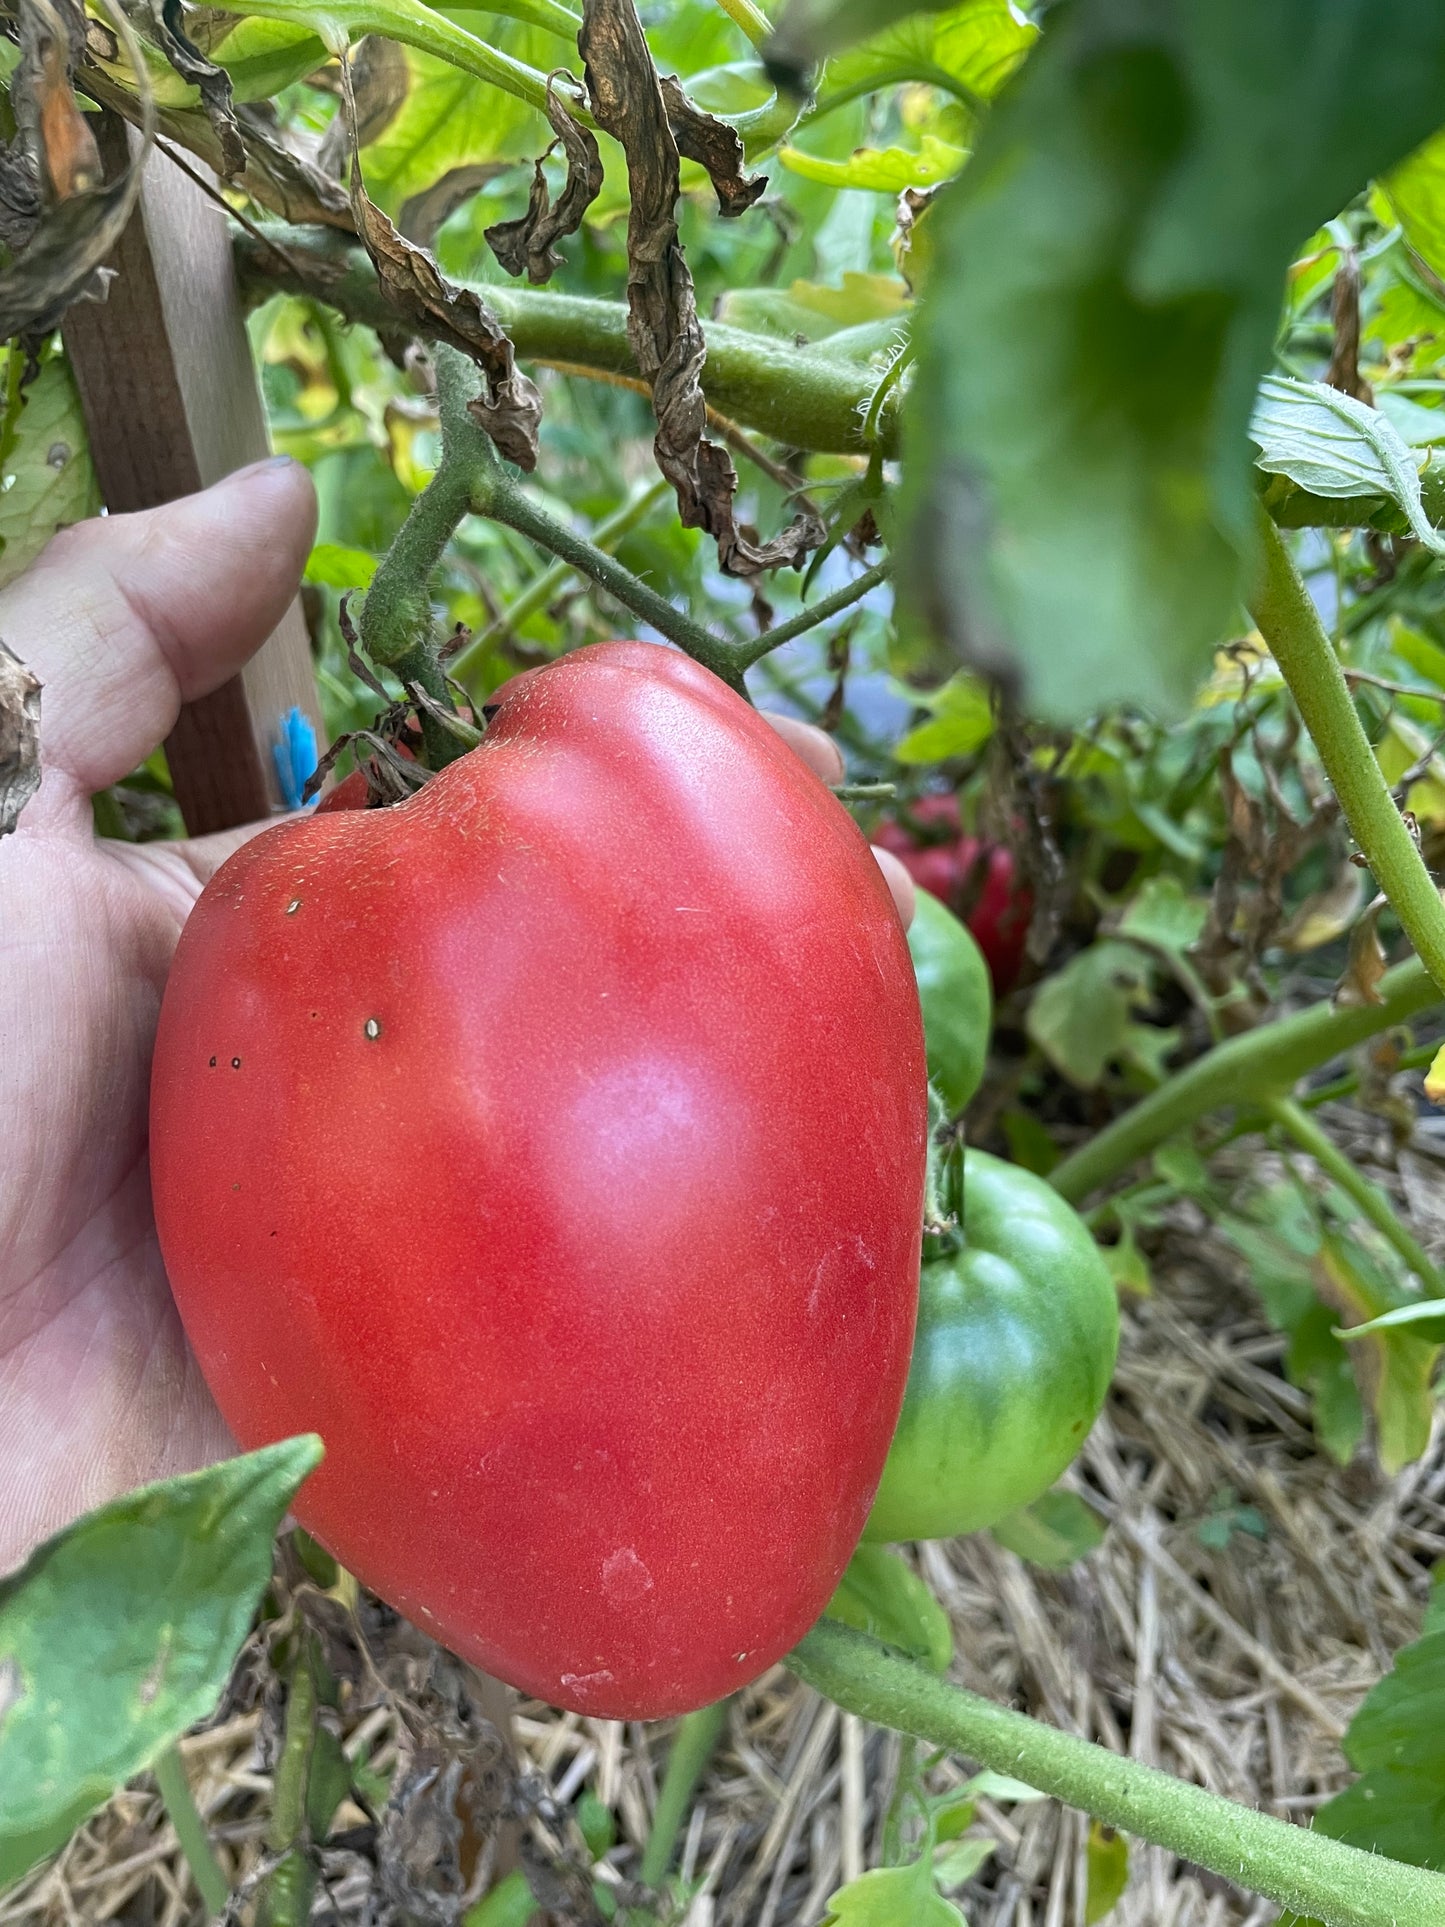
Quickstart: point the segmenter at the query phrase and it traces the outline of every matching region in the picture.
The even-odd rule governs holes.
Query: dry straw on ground
[[[919,1567],[953,1616],[959,1681],[1242,1801],[1301,1822],[1348,1777],[1337,1743],[1354,1707],[1418,1627],[1429,1565],[1445,1554],[1445,1436],[1393,1482],[1361,1463],[1342,1471],[1317,1449],[1305,1399],[1280,1374],[1283,1340],[1267,1328],[1237,1260],[1188,1209],[1155,1253],[1156,1296],[1129,1304],[1117,1385],[1072,1480],[1109,1519],[1101,1549],[1060,1574],[1034,1570],[984,1535],[920,1548]],[[682,1840],[683,1871],[702,1880],[686,1927],[815,1927],[832,1890],[876,1860],[899,1742],[840,1713],[776,1669],[732,1705],[729,1731]],[[0,1927],[192,1927],[204,1917],[155,1792],[145,1779],[119,1794],[50,1865],[0,1899]],[[612,1868],[626,1883],[645,1839],[667,1749],[668,1730],[589,1721],[524,1702],[514,1720],[524,1770],[535,1775],[528,1828],[554,1851],[568,1831],[558,1812],[590,1785],[619,1817]],[[1087,1822],[1049,1802],[1003,1808],[984,1803],[980,1820],[996,1851],[958,1897],[973,1927],[1083,1927]],[[230,1715],[182,1743],[190,1778],[228,1871],[241,1878],[258,1860],[270,1802],[263,1705]],[[1117,1927],[1263,1927],[1275,1909],[1137,1842]],[[1442,1244],[1445,1186],[1429,1146],[1394,1157],[1373,1120],[1336,1111],[1333,1129],[1395,1191],[1426,1243]],[[316,1920],[398,1919],[378,1898],[360,1810],[342,1809],[361,1850],[328,1853]],[[347,1749],[385,1768],[396,1744],[396,1715],[385,1703],[349,1720]],[[1230,1496],[1259,1516],[1220,1549],[1198,1530]],[[962,1761],[937,1770],[938,1786],[967,1777]]]

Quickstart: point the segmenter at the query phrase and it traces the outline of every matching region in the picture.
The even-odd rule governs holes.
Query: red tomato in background
[[[1009,848],[963,832],[957,796],[939,793],[923,797],[909,807],[909,815],[928,832],[936,832],[938,840],[926,840],[905,824],[887,819],[874,830],[873,841],[898,856],[917,883],[941,901],[966,923],[987,961],[996,995],[1003,995],[1015,984],[1022,968],[1033,905],[1032,893],[1017,880],[1015,857]]]
[[[314,1428],[328,1455],[299,1495],[297,1516],[345,1565],[449,1646],[531,1694],[600,1717],[657,1717],[704,1705],[759,1674],[811,1626],[832,1593],[866,1521],[901,1405],[917,1303],[926,1125],[923,1038],[908,946],[882,876],[848,814],[751,708],[695,663],[655,644],[605,644],[580,651],[509,688],[483,743],[398,807],[296,817],[252,840],[217,873],[186,924],[164,998],[153,1072],[151,1159],[161,1247],[189,1337],[225,1416],[244,1446]]]

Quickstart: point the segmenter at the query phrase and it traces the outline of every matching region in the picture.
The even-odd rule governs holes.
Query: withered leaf
[[[735,218],[748,211],[767,189],[766,175],[744,175],[745,153],[740,135],[724,121],[700,108],[687,96],[676,76],[661,76],[659,83],[672,134],[680,155],[703,166],[708,173],[717,196],[719,211],[723,217]]]
[[[156,40],[172,67],[200,92],[202,107],[215,133],[221,158],[217,171],[229,180],[244,171],[245,150],[235,111],[230,77],[224,68],[208,59],[187,35],[183,25],[181,0],[151,0],[151,14]]]
[[[546,154],[536,160],[527,211],[522,217],[493,225],[484,233],[498,261],[510,275],[526,274],[531,284],[544,284],[563,262],[552,243],[578,230],[587,208],[601,190],[603,169],[595,135],[575,119],[557,94],[550,75],[547,86],[546,113],[557,137],[547,154],[560,144],[568,166],[564,188],[553,206],[543,167]]]
[[[1336,1007],[1378,1006],[1386,1001],[1378,987],[1386,971],[1387,961],[1378,930],[1379,917],[1388,900],[1382,893],[1369,904],[1353,926],[1350,934],[1346,969],[1333,995]]]
[[[20,813],[38,788],[41,778],[40,749],[40,720],[41,682],[0,640],[0,837],[14,831]]]
[[[542,400],[534,384],[516,367],[512,343],[499,321],[474,290],[456,287],[445,279],[432,255],[407,239],[365,193],[348,65],[343,63],[343,107],[350,131],[351,207],[357,231],[376,269],[383,292],[404,320],[464,352],[482,371],[488,392],[469,403],[469,411],[492,439],[503,456],[528,472],[535,467]]]
[[[509,169],[510,162],[481,162],[466,164],[450,169],[427,187],[406,199],[399,209],[397,225],[403,234],[421,246],[431,248],[441,227],[453,213],[489,182]]]
[[[350,54],[350,78],[355,107],[358,146],[365,147],[382,135],[405,104],[412,85],[412,71],[401,43],[370,33],[357,42]],[[317,154],[317,162],[325,171],[340,175],[349,155],[350,134],[346,114],[336,114],[326,131]]]
[[[697,313],[693,282],[679,243],[675,210],[679,192],[679,154],[662,91],[632,0],[585,0],[579,42],[594,119],[623,146],[632,194],[628,230],[628,333],[639,368],[651,387],[657,427],[654,450],[660,469],[675,490],[683,525],[703,528],[716,539],[722,570],[742,577],[785,564],[796,565],[825,538],[821,521],[805,509],[774,541],[759,546],[738,526],[733,509],[738,477],[728,452],[704,438],[705,408],[699,377],[707,353]]]
[[[104,175],[94,134],[76,102],[72,85],[75,68],[84,46],[84,14],[76,0],[21,0],[18,12],[21,59],[12,82],[11,97],[20,145],[33,157],[45,207],[53,207],[99,187]]]

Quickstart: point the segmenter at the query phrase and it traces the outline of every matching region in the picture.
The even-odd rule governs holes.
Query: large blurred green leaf
[[[214,1706],[269,1576],[273,1534],[301,1482],[322,1457],[319,1439],[304,1436],[124,1496],[79,1520],[43,1544],[20,1571],[0,1584],[0,1887],[62,1843],[85,1816]]]
[[[0,585],[10,581],[35,559],[58,529],[97,513],[100,504],[79,397],[68,365],[59,353],[49,353],[36,379],[23,391],[12,389],[0,436],[4,452],[0,464]]]
[[[1179,712],[1232,621],[1252,551],[1252,488],[1245,431],[1257,384],[1267,367],[1287,268],[1296,245],[1432,129],[1445,100],[1445,11],[1432,0],[1350,0],[1323,9],[1313,0],[1188,0],[1147,8],[1128,0],[1079,0],[1058,11],[1016,86],[988,119],[973,160],[931,210],[934,263],[917,329],[919,364],[910,407],[906,556],[898,578],[940,641],[944,665],[967,660],[1021,675],[1036,714],[1074,720],[1122,699]]]
[[[1386,177],[1384,185],[1390,208],[1402,226],[1406,241],[1436,274],[1445,277],[1445,131],[1430,138]]]

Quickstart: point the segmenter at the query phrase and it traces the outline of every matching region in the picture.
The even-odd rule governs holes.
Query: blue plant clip
[[[312,809],[319,798],[303,804],[303,792],[319,761],[316,735],[311,721],[299,707],[292,707],[282,719],[279,726],[279,740],[272,749],[280,792],[288,810]]]

